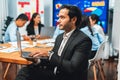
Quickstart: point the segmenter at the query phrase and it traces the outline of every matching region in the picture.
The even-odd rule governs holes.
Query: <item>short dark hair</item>
[[[19,19],[28,21],[28,18],[26,14],[23,13],[19,15],[16,19],[17,21]]]
[[[77,17],[77,20],[75,24],[78,28],[80,25],[82,14],[81,10],[79,10],[81,9],[76,6],[71,5],[67,4],[68,5],[62,5],[60,9],[60,10],[65,8],[69,10],[69,13],[68,14],[71,20],[73,17]]]

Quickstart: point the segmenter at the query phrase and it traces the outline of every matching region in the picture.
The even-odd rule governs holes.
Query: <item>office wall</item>
[[[0,41],[2,41],[2,35],[3,31],[2,30],[4,26],[4,19],[5,21],[7,14],[8,16],[8,6],[7,8],[8,5],[7,0],[0,0]]]
[[[118,64],[117,68],[119,69],[117,69],[118,71],[117,79],[120,80],[120,56],[119,54]],[[120,54],[120,36],[119,38],[119,52]]]
[[[44,19],[45,17],[44,22],[45,26],[50,27],[48,26],[52,26],[53,20],[52,22],[53,18],[52,20],[53,16],[53,9],[52,11],[53,7],[53,0],[44,0],[44,9],[45,13],[44,14]]]
[[[120,9],[119,11],[120,4],[120,0],[115,0],[114,10],[113,17],[113,23],[112,36],[112,44],[114,49],[119,50],[119,44],[118,46],[119,42],[119,39],[120,35],[119,37],[120,33],[120,16],[119,18],[120,14]]]
[[[43,6],[44,10],[44,19],[41,20],[43,20],[42,23],[47,27],[52,26],[52,4],[53,0],[43,0],[43,3],[41,3],[45,5]],[[17,0],[8,0],[8,7],[9,5],[8,10],[8,15],[14,18],[14,20],[17,16],[17,5],[16,4]],[[24,28],[23,26],[20,30],[21,34],[24,34],[22,35],[26,34],[25,28],[26,30],[26,24]]]
[[[17,17],[17,5],[16,4],[17,0],[8,0],[8,16],[15,18]]]
[[[112,36],[112,41],[113,47],[115,51],[114,52],[114,56],[117,51],[117,53],[120,53],[120,9],[119,11],[120,4],[120,0],[115,0],[114,10],[113,19],[113,23]],[[117,69],[118,67],[117,72],[118,72],[117,77],[118,79],[116,80],[120,80],[120,54],[119,54],[118,65]]]
[[[109,0],[109,8],[113,8],[115,4],[115,0]]]
[[[2,38],[2,29],[4,25],[4,21],[7,15],[8,16],[13,17],[15,19],[17,16],[17,5],[16,4],[17,0],[0,0],[0,5],[1,9],[0,14],[1,18],[0,16],[0,41]],[[52,4],[53,0],[43,0],[44,8],[44,21],[41,22],[44,22],[45,26],[48,26],[46,27],[51,26],[52,26],[52,15],[53,17],[52,12],[52,7],[53,5]],[[23,31],[22,33],[24,34],[26,32]],[[4,4],[5,2],[5,6]]]
[[[53,18],[53,10],[52,9],[53,9],[53,0],[43,0],[44,3],[44,21],[43,22],[44,22],[45,26],[52,26],[53,21],[52,21],[53,19],[52,18]],[[7,1],[8,2],[8,5],[6,5],[6,7],[8,6],[8,16],[10,16],[16,18],[17,17],[17,7],[16,7],[16,2],[17,0],[0,0],[0,4],[3,5],[3,3],[2,3],[3,1]],[[109,6],[110,6],[110,8],[112,7],[113,8],[114,5],[114,2],[115,0],[109,0],[110,2]],[[1,28],[2,28],[2,26],[0,26],[0,34],[1,34]],[[4,11],[4,12],[7,12],[7,8],[5,8],[5,9],[3,8],[3,9],[6,10],[6,11]],[[3,13],[2,9],[0,12],[0,14]],[[3,24],[3,19],[2,22],[0,22],[0,24]],[[1,39],[1,35],[0,35],[0,39]],[[3,18],[4,19],[4,18]],[[115,21],[114,21],[115,22]]]

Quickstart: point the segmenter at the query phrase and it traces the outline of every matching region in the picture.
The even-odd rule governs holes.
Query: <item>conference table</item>
[[[2,49],[6,49],[12,47],[10,46],[14,46],[13,45],[9,43],[4,43],[6,44],[0,44],[0,62],[5,63],[7,63],[7,66],[3,74],[3,79],[6,80],[5,78],[9,70],[10,66],[12,63],[18,65],[28,65],[32,63],[32,62],[27,60],[27,59],[21,57],[21,53],[18,49],[18,51],[8,52],[10,51],[6,52],[2,51]],[[20,44],[25,44],[25,43],[29,44],[28,47],[24,48],[23,51],[29,51],[30,52],[38,50],[44,50],[49,51],[53,48],[50,46],[46,45],[46,43],[42,43],[41,45],[41,43],[37,43],[36,46],[32,46],[33,44],[33,42],[31,41],[26,41]]]

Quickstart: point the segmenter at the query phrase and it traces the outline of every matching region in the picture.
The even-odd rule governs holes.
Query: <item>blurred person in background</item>
[[[16,20],[11,23],[8,27],[5,33],[5,42],[12,42],[17,41],[16,32],[16,30],[19,30],[19,28],[23,27],[28,20],[28,17],[24,14],[23,13],[19,15],[16,19]],[[24,35],[21,35],[21,40],[29,40],[29,37]]]
[[[8,27],[5,33],[5,42],[13,42],[17,41],[17,36],[16,38],[17,34],[16,36],[16,31],[19,31],[19,28],[23,27],[26,23],[28,21],[28,17],[24,14],[23,13],[19,15],[18,16],[15,21],[11,22],[11,23]],[[17,67],[17,65],[15,64],[11,64],[9,70],[8,74],[7,72],[6,80],[14,80],[15,77],[17,72],[16,73]],[[21,40],[28,40],[31,39],[27,36],[23,35],[23,37],[21,34]],[[6,68],[8,64],[9,63],[4,63],[4,61],[2,64],[3,70],[4,73]]]
[[[81,26],[80,24],[81,29],[80,30],[84,32],[88,37],[89,35],[89,37],[92,41],[91,55],[90,53],[89,58],[90,59],[94,58],[95,54],[96,54],[97,50],[102,42],[104,41],[104,36],[100,34],[96,28],[92,26],[90,26],[90,24],[89,17],[87,15],[83,15],[82,17]]]
[[[95,28],[96,28],[96,29],[101,35],[105,37],[104,30],[103,32],[102,24],[100,20],[98,15],[94,14],[92,14],[89,16],[90,26]],[[100,22],[100,25],[97,23]]]
[[[26,28],[27,34],[29,36],[32,38],[32,37],[35,38],[33,37],[40,38],[41,27],[45,27],[43,26],[45,25],[41,24],[41,20],[40,15],[39,13],[33,13],[32,17],[29,23]]]

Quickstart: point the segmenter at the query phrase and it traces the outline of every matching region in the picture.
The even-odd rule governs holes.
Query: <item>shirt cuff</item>
[[[34,64],[35,65],[39,64],[41,62],[40,58],[39,60],[38,58]]]
[[[53,51],[50,51],[48,52],[49,56],[49,61],[51,58],[54,53]]]

